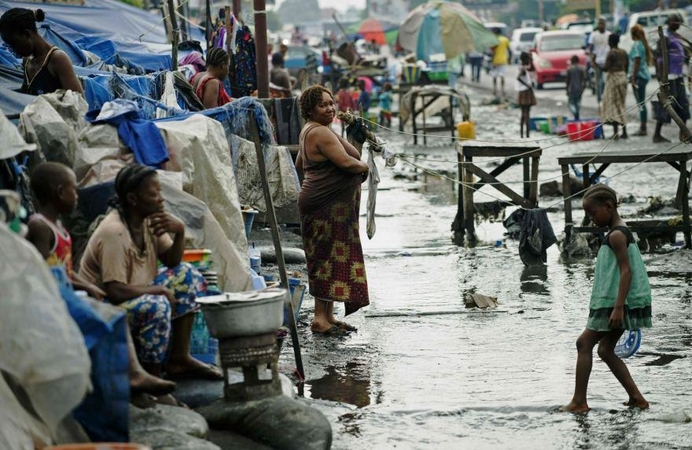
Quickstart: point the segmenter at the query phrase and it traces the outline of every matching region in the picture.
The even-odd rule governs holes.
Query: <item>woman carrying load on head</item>
[[[332,335],[356,330],[351,326],[334,318],[334,301],[345,302],[346,316],[369,304],[367,281],[359,232],[359,212],[361,185],[368,175],[368,165],[362,161],[359,150],[329,128],[336,113],[336,106],[331,92],[321,86],[316,85],[305,90],[300,97],[301,114],[306,121],[300,136],[300,150],[296,160],[296,167],[303,170],[304,178],[298,200],[304,247],[307,261],[310,293],[315,297],[315,316],[311,325],[313,333]]]
[[[628,85],[627,74],[629,63],[629,58],[627,53],[618,47],[620,38],[618,34],[611,34],[608,38],[608,42],[610,49],[607,55],[604,69],[607,73],[607,77],[605,87],[603,93],[603,123],[614,125],[614,139],[624,139],[628,138],[626,126],[627,119],[626,115],[625,106]],[[622,134],[618,135],[620,127],[622,130]]]
[[[195,312],[198,308],[195,298],[206,295],[206,283],[203,276],[188,264],[182,263],[185,228],[180,220],[165,211],[159,182],[155,169],[134,164],[121,170],[114,181],[117,197],[116,208],[109,213],[98,226],[89,240],[81,264],[80,275],[106,292],[107,301],[126,310],[138,357],[143,367],[151,374],[161,376],[163,363],[169,379],[193,378],[221,379],[222,375],[217,369],[195,360],[190,354],[190,338]],[[159,270],[157,259],[165,266]],[[172,347],[168,353],[169,340]]]
[[[19,57],[23,58],[24,80],[20,91],[33,95],[39,95],[53,92],[61,89],[70,90],[83,94],[83,88],[74,71],[72,63],[67,54],[49,43],[39,35],[35,22],[42,22],[45,18],[45,14],[41,9],[33,10],[22,8],[12,8],[4,13],[0,18],[0,35],[2,39]]]
[[[230,58],[227,52],[221,48],[213,47],[208,50],[206,59],[207,67],[206,71],[196,74],[191,80],[195,93],[201,101],[206,109],[216,108],[230,102],[232,99],[225,89],[223,82],[229,75]]]

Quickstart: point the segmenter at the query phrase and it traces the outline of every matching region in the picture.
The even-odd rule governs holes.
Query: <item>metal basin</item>
[[[287,298],[288,294],[286,289],[271,288],[258,291],[250,291],[198,298],[197,302],[201,305],[211,336],[219,339],[266,334],[274,332],[282,325],[284,304]]]

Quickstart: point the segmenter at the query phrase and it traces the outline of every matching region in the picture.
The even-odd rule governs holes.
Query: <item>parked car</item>
[[[536,34],[543,31],[541,28],[533,27],[528,28],[518,28],[513,31],[510,40],[510,47],[512,54],[512,63],[518,63],[521,52],[528,52]]]
[[[579,57],[580,63],[585,65],[586,59],[586,55],[584,49],[584,33],[572,31],[547,31],[536,34],[531,50],[533,62],[536,70],[536,81],[538,89],[542,89],[544,84],[548,82],[564,82],[566,78],[566,72],[569,65],[571,57],[576,54]]]
[[[626,31],[621,37],[619,47],[628,52],[632,48],[631,30],[634,25],[638,24],[643,27],[649,41],[650,46],[653,48],[658,41],[657,29],[659,25],[665,26],[668,16],[672,13],[678,13],[682,18],[684,25],[688,22],[684,9],[669,9],[664,10],[641,12],[637,12],[630,15]],[[680,27],[681,34],[689,33],[689,29],[685,27]]]

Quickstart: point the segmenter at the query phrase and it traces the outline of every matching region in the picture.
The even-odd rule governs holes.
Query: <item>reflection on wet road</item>
[[[590,258],[563,262],[556,247],[549,249],[547,267],[525,268],[518,257],[517,242],[505,239],[502,223],[481,222],[476,228],[481,244],[472,249],[452,246],[450,227],[456,212],[455,186],[451,182],[427,177],[393,176],[392,170],[382,168],[378,200],[377,235],[369,242],[362,232],[372,305],[348,319],[360,330],[349,337],[334,339],[316,338],[309,333],[310,299],[301,315],[301,340],[308,379],[304,391],[333,423],[335,449],[421,449],[655,449],[692,448],[692,423],[684,423],[692,414],[692,321],[691,252],[682,250],[670,255],[645,254],[653,292],[654,328],[645,331],[640,353],[626,361],[636,381],[651,404],[651,410],[642,412],[625,409],[626,394],[601,361],[595,361],[589,389],[591,411],[586,417],[552,412],[558,406],[567,403],[572,395],[576,352],[573,344],[586,323],[594,260]],[[642,206],[653,188],[640,180],[656,180],[655,195],[674,197],[677,184],[667,168],[652,164],[633,169],[628,176],[609,180],[611,188],[640,198],[640,205],[627,205],[626,213]],[[478,108],[473,113],[484,118],[483,126],[502,136],[508,120],[514,122],[519,113]],[[414,149],[439,162],[426,164],[455,173],[456,155],[450,146]],[[463,295],[470,292],[498,297],[500,313],[465,310]],[[540,179],[560,176],[555,159],[573,146],[545,150],[541,165]],[[557,235],[564,227],[561,210],[548,213]],[[509,169],[509,179],[521,180],[521,166]],[[596,142],[575,144],[580,150],[598,149]],[[282,364],[290,365],[291,353],[287,347],[282,354]],[[408,144],[391,139],[395,150],[402,151]],[[541,199],[541,206],[554,203],[560,199]],[[409,175],[401,162],[396,170]],[[503,240],[503,245],[495,249],[496,240]],[[638,145],[634,138],[627,145]]]

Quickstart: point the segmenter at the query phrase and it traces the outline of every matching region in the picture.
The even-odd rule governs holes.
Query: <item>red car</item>
[[[581,64],[586,65],[586,55],[584,50],[585,42],[585,36],[583,32],[560,31],[547,31],[536,34],[531,50],[534,65],[535,69],[537,88],[542,90],[544,83],[550,82],[564,82],[566,78],[566,73],[573,55],[577,55]]]

